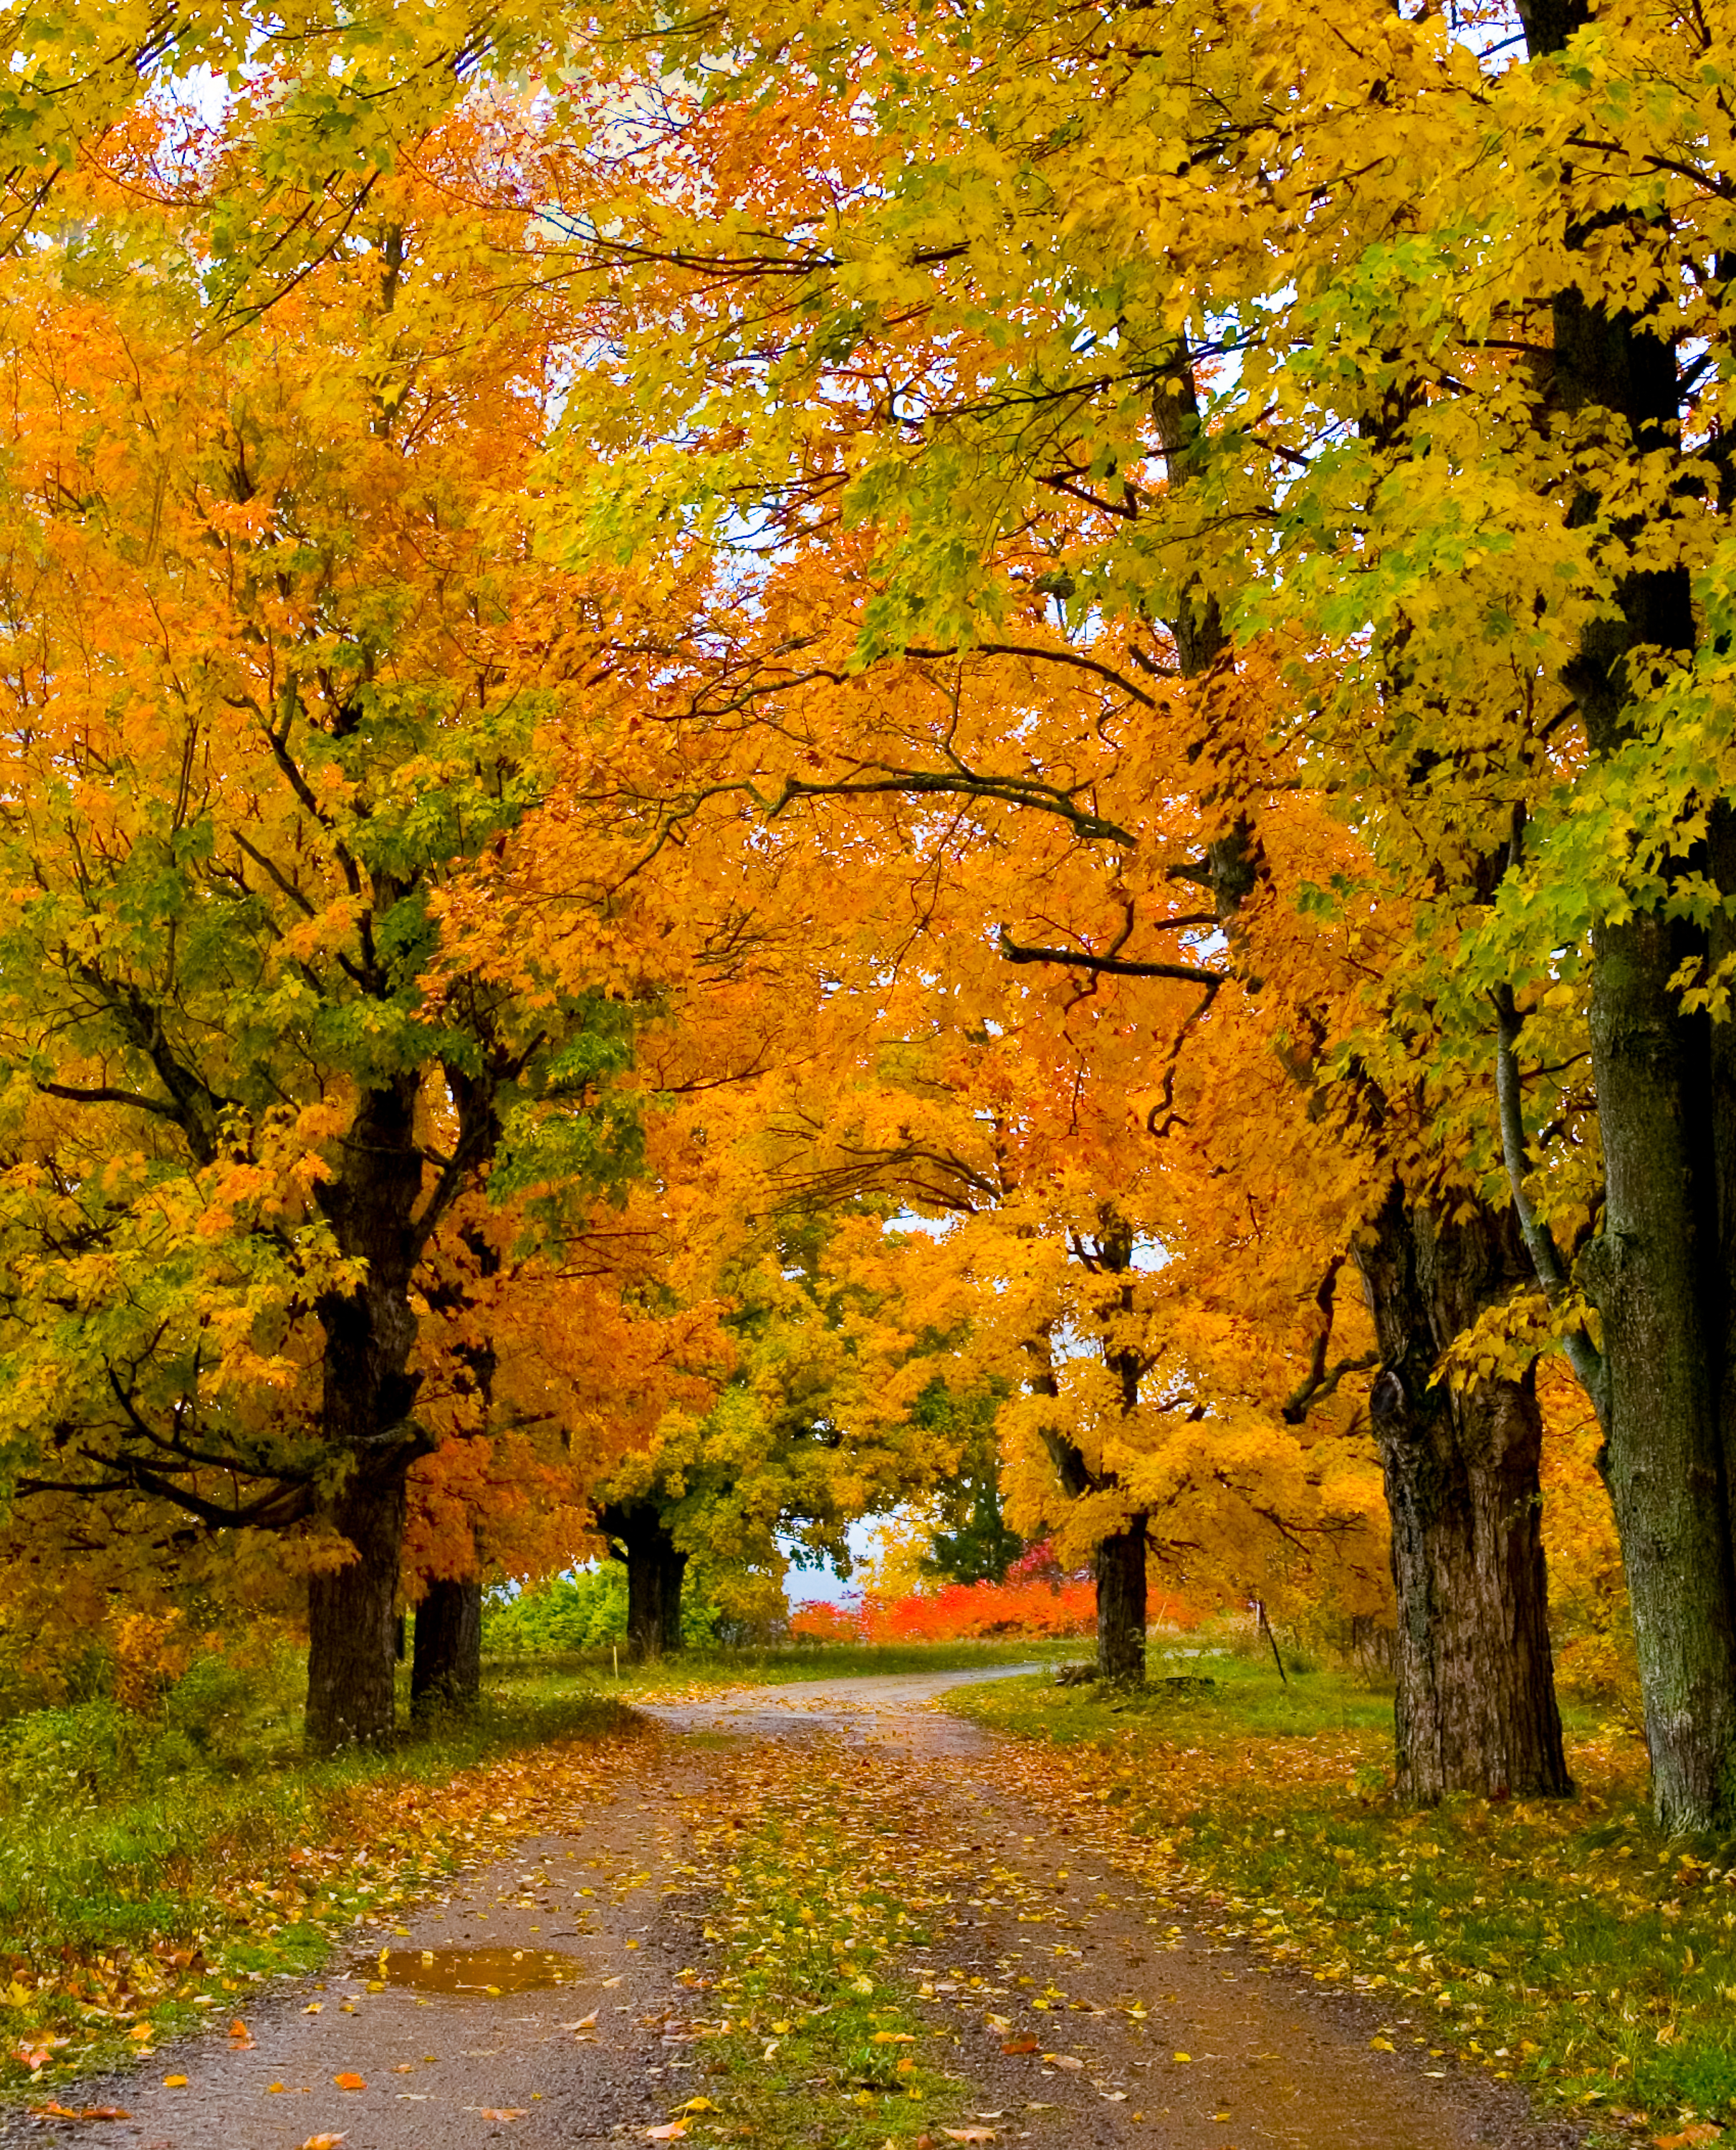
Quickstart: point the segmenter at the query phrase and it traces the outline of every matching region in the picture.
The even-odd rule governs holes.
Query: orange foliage
[[[1069,1579],[1056,1584],[1042,1582],[952,1584],[933,1592],[916,1592],[892,1599],[871,1594],[844,1606],[815,1601],[796,1607],[790,1618],[790,1633],[801,1641],[879,1643],[956,1641],[999,1636],[1086,1636],[1095,1631],[1096,1586],[1089,1581]]]

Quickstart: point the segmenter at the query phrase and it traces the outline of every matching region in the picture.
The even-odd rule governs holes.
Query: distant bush
[[[607,1647],[626,1640],[628,1594],[626,1572],[621,1562],[611,1560],[525,1588],[511,1597],[501,1593],[485,1607],[483,1632],[484,1648],[493,1653],[529,1656]],[[682,1603],[683,1641],[692,1647],[717,1639],[721,1614],[700,1579],[690,1577]]]

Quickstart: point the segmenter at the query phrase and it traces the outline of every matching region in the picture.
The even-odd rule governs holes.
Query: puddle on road
[[[390,1986],[405,1987],[425,1992],[486,1997],[552,1988],[576,1983],[584,1974],[580,1962],[570,1956],[545,1951],[499,1948],[462,1949],[446,1948],[426,1951],[393,1950],[380,1962],[376,1973]]]

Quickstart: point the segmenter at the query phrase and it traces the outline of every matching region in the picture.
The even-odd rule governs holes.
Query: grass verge
[[[1209,1676],[1209,1692],[1150,1687],[1135,1697],[1030,1678],[957,1691],[948,1706],[1023,1740],[1014,1769],[1027,1796],[1185,1905],[1195,1924],[1372,1998],[1386,2016],[1381,2035],[1427,2049],[1430,2066],[1477,2065],[1571,2108],[1605,2142],[1656,2128],[1662,2139],[1710,2142],[1736,2127],[1736,1845],[1663,1840],[1646,1813],[1644,1754],[1628,1732],[1580,1713],[1568,1726],[1577,1797],[1555,1802],[1455,1798],[1427,1812],[1401,1808],[1390,1797],[1391,1703],[1341,1676],[1316,1672],[1281,1687],[1275,1669],[1226,1656],[1153,1671]]]
[[[963,2086],[947,2067],[959,2038],[925,2029],[902,1958],[938,1943],[955,1875],[953,1845],[928,1840],[908,1796],[908,1771],[873,1754],[821,1741],[762,1744],[724,1768],[707,1809],[690,1816],[699,1851],[690,1880],[715,1903],[706,1938],[717,1951],[708,1966],[681,1974],[707,2011],[708,2052],[723,2065],[702,2109],[681,2108],[695,2137],[830,2150],[878,2150],[918,2142],[957,2116]]]

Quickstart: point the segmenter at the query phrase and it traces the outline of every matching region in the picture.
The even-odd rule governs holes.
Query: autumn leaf
[[[687,2122],[677,2120],[674,2122],[649,2127],[645,2132],[647,2139],[657,2142],[677,2140],[685,2137],[688,2131]]]
[[[1003,2041],[1000,2050],[1005,2055],[1024,2055],[1036,2053],[1040,2050],[1040,2041],[1034,2036],[1024,2035]]]
[[[1657,2150],[1698,2150],[1698,2147],[1716,2142],[1722,2138],[1723,2130],[1711,2122],[1701,2121],[1690,2123],[1680,2131],[1671,2135],[1653,2137],[1653,2140]]]
[[[997,2132],[992,2128],[979,2127],[968,2127],[961,2129],[943,2128],[939,2132],[949,2140],[964,2143],[979,2143],[989,2142],[998,2139]]]
[[[332,2079],[335,2086],[342,2090],[352,2092],[365,2090],[367,2087],[365,2079],[359,2074],[352,2072],[345,2072],[335,2075]]]
[[[163,2079],[164,2087],[172,2088],[188,2087],[189,2078],[184,2074],[165,2076]]]
[[[480,2117],[492,2121],[511,2122],[526,2116],[529,2108],[481,2108]]]
[[[1051,2052],[1044,2052],[1042,2057],[1046,2064],[1066,2071],[1081,2071],[1084,2064],[1082,2060],[1074,2057]]]
[[[321,2133],[309,2137],[299,2147],[299,2150],[338,2150],[338,2147],[347,2141],[347,2133]]]

